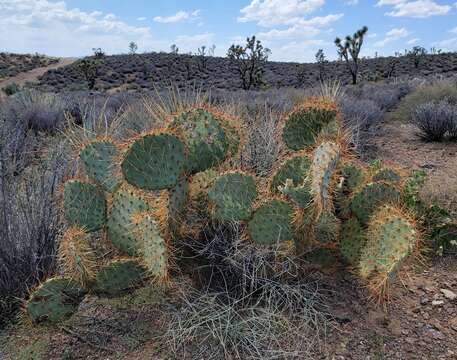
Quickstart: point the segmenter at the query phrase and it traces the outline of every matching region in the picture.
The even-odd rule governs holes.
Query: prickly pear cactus
[[[358,266],[360,259],[361,252],[366,243],[366,232],[356,218],[351,218],[343,223],[341,231],[341,239],[340,248],[341,254],[344,260],[349,264],[354,267]]]
[[[373,182],[384,182],[394,184],[399,184],[401,180],[401,178],[400,174],[393,169],[389,168],[382,168],[375,173],[372,178]]]
[[[228,138],[217,117],[205,109],[194,109],[182,113],[176,116],[171,123],[170,127],[180,133],[188,149],[188,156],[185,163],[186,169],[189,173],[194,173],[206,170],[217,165],[223,161],[227,155],[229,146]]]
[[[70,224],[80,226],[84,228],[88,231],[95,231],[100,229],[106,224],[106,203],[104,194],[95,185],[82,182],[78,180],[71,180],[64,184],[64,199],[63,201],[65,217]]]
[[[301,150],[314,145],[315,141],[321,130],[331,123],[337,120],[337,110],[335,105],[320,99],[311,99],[297,107],[290,113],[285,122],[283,130],[283,140],[287,147],[293,150]]]
[[[118,151],[115,144],[111,141],[107,140],[97,140],[85,145],[80,151],[79,156],[83,163],[87,175],[101,186],[108,192],[113,192],[120,180],[120,171],[117,164]]]
[[[139,243],[135,234],[135,225],[133,222],[133,218],[137,213],[141,213],[150,210],[150,204],[147,198],[142,193],[127,185],[122,186],[114,193],[112,203],[111,210],[108,218],[107,225],[108,235],[113,245],[130,256],[136,256],[141,245]]]
[[[316,241],[320,244],[324,245],[337,244],[340,236],[341,225],[341,221],[331,212],[325,212],[321,213],[315,221],[314,226],[314,237]]]
[[[96,276],[93,289],[96,293],[111,296],[115,296],[120,294],[141,284],[147,278],[147,270],[135,260],[127,259],[120,260],[116,260],[103,267]]]
[[[248,233],[251,239],[256,243],[262,245],[273,245],[279,242],[284,241],[293,240],[294,236],[292,224],[293,208],[288,202],[277,199],[273,199],[262,204],[255,210],[253,215],[247,226]]]
[[[257,196],[257,192],[256,183],[254,177],[240,172],[229,172],[218,177],[208,191],[208,197],[212,211],[212,216],[215,220],[224,221],[238,221],[247,220],[251,217],[253,203]]]
[[[310,204],[312,200],[310,182],[309,184],[308,178],[304,180],[303,184],[296,186],[294,186],[292,179],[287,179],[284,186],[279,186],[278,188],[281,193],[293,202],[297,206],[302,209],[306,209]]]
[[[370,183],[353,196],[350,203],[350,208],[352,212],[363,225],[366,225],[369,221],[372,214],[376,211],[378,207],[384,204],[398,204],[401,196],[400,192],[393,186],[383,183]]]
[[[159,190],[168,189],[174,187],[183,174],[185,169],[186,157],[186,151],[184,143],[176,136],[168,133],[158,133],[144,136],[136,140],[131,144],[124,157],[121,166],[123,174],[127,182],[136,187],[147,190]]]
[[[39,323],[44,322],[55,323],[63,320],[72,315],[77,309],[81,301],[85,294],[85,292],[75,280],[64,278],[51,278],[39,286],[33,293],[26,305],[26,311],[30,318],[35,323]]]
[[[90,234],[83,229],[75,226],[73,226],[67,229],[59,245],[59,260],[62,265],[66,276],[77,281],[83,288],[88,288],[94,277],[96,265],[94,252],[90,245]]]
[[[305,154],[299,154],[287,159],[278,169],[275,173],[272,178],[271,185],[271,191],[277,193],[282,192],[278,189],[285,186],[288,179],[290,179],[289,185],[296,187],[302,185],[308,174],[311,163],[310,157]]]
[[[367,236],[367,242],[362,251],[359,264],[359,273],[362,278],[370,281],[369,287],[376,292],[382,294],[386,286],[397,272],[404,261],[413,251],[418,243],[418,233],[413,222],[397,208],[388,205],[383,207],[374,214],[369,225]]]

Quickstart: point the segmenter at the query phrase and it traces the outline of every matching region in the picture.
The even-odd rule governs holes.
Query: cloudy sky
[[[201,45],[216,45],[216,55],[224,56],[231,43],[243,43],[246,36],[256,34],[272,51],[271,60],[290,61],[313,61],[316,50],[322,47],[329,58],[335,58],[336,54],[333,42],[335,36],[344,36],[365,25],[370,27],[363,54],[372,56],[375,52],[387,55],[418,45],[457,51],[457,0],[246,0],[25,0],[0,0],[0,51],[19,52],[37,52],[57,56],[83,56],[89,54],[94,47],[99,47],[109,54],[127,52],[129,41],[136,41],[140,52],[169,50],[171,44],[177,44],[181,52],[195,51]]]

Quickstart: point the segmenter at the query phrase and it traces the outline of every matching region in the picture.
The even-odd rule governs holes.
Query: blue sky
[[[181,52],[195,52],[200,45],[216,45],[216,55],[224,56],[228,47],[233,43],[243,43],[246,37],[254,34],[273,51],[270,59],[281,61],[313,61],[315,52],[322,47],[330,60],[337,56],[333,42],[335,36],[345,36],[366,24],[370,29],[364,47],[364,55],[372,56],[376,53],[386,55],[419,45],[429,48],[433,46],[448,51],[457,51],[457,0],[219,0],[38,0],[0,0],[0,51],[19,52],[37,52],[58,56],[83,56],[89,54],[93,47],[100,47],[108,53],[126,53],[130,41],[135,41],[139,47],[139,52],[158,51],[169,51],[171,44],[177,44]]]

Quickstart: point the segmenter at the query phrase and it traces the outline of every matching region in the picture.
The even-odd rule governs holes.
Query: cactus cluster
[[[260,177],[232,167],[243,136],[234,120],[210,108],[191,108],[166,119],[164,127],[135,137],[127,144],[119,144],[108,138],[96,139],[80,148],[79,157],[83,172],[65,184],[63,194],[64,213],[69,227],[61,242],[60,252],[64,277],[51,279],[42,284],[32,295],[25,308],[34,322],[46,320],[56,321],[69,315],[85,293],[113,296],[151,280],[164,283],[170,276],[178,253],[173,246],[182,238],[188,236],[197,237],[211,223],[240,222],[245,233],[244,239],[260,246],[275,246],[286,241],[288,251],[293,251],[309,264],[322,266],[335,265],[340,257],[352,267],[377,295],[382,295],[381,291],[417,247],[418,233],[413,220],[401,210],[402,175],[394,169],[383,167],[375,171],[353,161],[348,153],[337,106],[329,100],[311,97],[284,118],[282,138],[287,148],[270,177]],[[98,251],[102,243],[112,250]]]

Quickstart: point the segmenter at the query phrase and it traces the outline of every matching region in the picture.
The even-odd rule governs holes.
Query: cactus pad
[[[107,221],[108,235],[114,246],[131,256],[137,255],[139,248],[139,244],[134,232],[134,224],[132,223],[132,219],[135,214],[149,210],[149,205],[146,199],[137,192],[130,189],[121,187],[114,193],[113,198],[112,207]]]
[[[170,126],[176,129],[180,132],[189,151],[186,163],[186,170],[190,173],[194,173],[206,170],[219,164],[227,155],[229,144],[224,130],[221,126],[219,121],[215,116],[205,109],[196,109],[184,112],[174,118]]]
[[[361,252],[366,242],[366,237],[365,232],[358,220],[354,218],[352,218],[343,223],[341,231],[341,236],[340,249],[342,256],[346,262],[355,267],[359,263]]]
[[[55,323],[65,319],[73,314],[77,309],[85,294],[84,290],[79,286],[77,282],[70,279],[62,278],[52,278],[40,285],[32,294],[26,305],[26,312],[34,323],[46,322]]]
[[[276,193],[279,193],[279,187],[285,185],[287,180],[290,179],[292,180],[291,186],[296,187],[302,185],[304,181],[307,176],[311,162],[310,158],[305,155],[299,155],[290,158],[283,163],[276,172],[273,177],[271,183],[271,190]]]
[[[400,198],[400,192],[394,187],[384,183],[370,183],[363,188],[357,193],[353,197],[350,204],[350,208],[353,213],[362,224],[365,225],[369,222],[371,216],[379,206],[386,204],[394,204],[399,202]]]
[[[222,221],[237,221],[246,220],[250,218],[252,211],[252,205],[257,196],[256,182],[252,176],[237,172],[231,172],[218,177],[208,191],[208,196],[210,203],[213,207],[213,218]]]
[[[169,256],[166,242],[155,220],[150,215],[144,215],[136,222],[136,236],[141,247],[140,251],[142,258],[142,262],[148,270],[149,274],[158,280],[165,280],[168,276],[168,262]]]
[[[327,245],[330,244],[335,244],[339,241],[341,226],[341,221],[331,212],[322,212],[316,220],[314,226],[314,235],[315,239],[318,243]]]
[[[292,228],[292,223],[293,209],[291,205],[285,201],[274,199],[263,204],[257,209],[256,209],[252,218],[249,222],[247,228],[251,239],[255,242],[262,245],[272,245],[282,241],[293,240],[294,236]]]
[[[287,146],[289,148],[293,150],[301,150],[313,145],[317,136],[324,127],[336,119],[337,113],[335,110],[315,107],[300,107],[291,112],[291,113],[286,120],[283,131],[283,140]]]
[[[341,170],[341,174],[344,179],[343,188],[346,192],[351,192],[357,189],[363,183],[364,177],[363,169],[356,165],[348,163]]]
[[[143,282],[147,275],[147,270],[134,260],[115,260],[101,269],[95,278],[94,291],[98,294],[105,294],[109,296],[114,296],[137,286]]]
[[[373,275],[379,274],[386,282],[395,274],[405,259],[410,255],[417,244],[418,233],[412,222],[397,209],[391,206],[386,205],[374,214],[370,223],[367,235],[367,242],[362,251],[359,266],[359,272],[362,278],[366,279]]]
[[[183,143],[178,137],[165,133],[160,134],[146,135],[136,140],[127,151],[121,165],[125,179],[131,184],[142,189],[153,190],[158,190],[167,189],[175,186],[182,174],[183,174],[186,160],[185,147]]]
[[[119,174],[120,172],[117,168],[116,159],[118,155],[118,151],[114,143],[110,141],[104,140],[102,141],[95,141],[84,146],[80,151],[79,155],[84,165],[87,175],[98,183],[108,192],[113,192],[119,182]]]
[[[76,180],[72,180],[65,183],[64,190],[64,210],[66,219],[70,224],[80,226],[84,228],[88,231],[95,231],[100,229],[106,224],[106,203],[104,195],[95,185]]]

